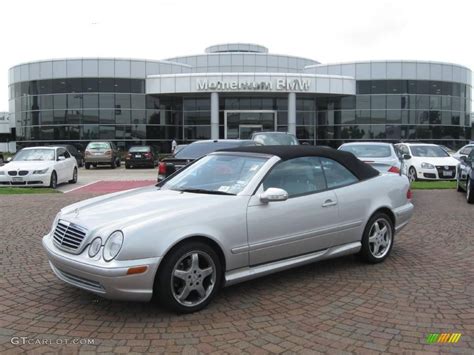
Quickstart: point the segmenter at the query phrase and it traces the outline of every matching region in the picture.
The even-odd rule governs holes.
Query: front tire
[[[416,169],[412,166],[411,168],[410,166],[408,173],[408,177],[410,182],[417,181],[417,174]]]
[[[72,178],[72,179],[68,181],[70,182],[68,183],[73,184],[77,183],[78,172],[76,167],[74,167]]]
[[[370,263],[379,263],[384,261],[390,254],[393,244],[395,234],[393,224],[389,216],[382,212],[378,212],[372,216],[366,226],[362,239],[362,245],[360,253],[359,253],[363,260]]]
[[[91,166],[91,164],[89,163],[85,163],[85,169],[89,170]]]
[[[57,187],[57,175],[55,171],[53,171],[51,175],[50,182],[50,183],[49,187],[53,189],[56,189]]]
[[[179,246],[168,254],[159,269],[156,278],[154,288],[154,293],[162,304],[166,307],[181,313],[191,313],[205,308],[211,301],[220,287],[222,278],[222,268],[220,260],[215,250],[205,243],[199,242],[189,242]]]

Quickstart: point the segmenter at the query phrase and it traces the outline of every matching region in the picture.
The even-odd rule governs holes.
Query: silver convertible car
[[[49,233],[43,237],[43,243],[53,271],[61,281],[111,299],[148,301],[155,297],[162,304],[180,312],[192,312],[204,308],[215,295],[219,288],[323,259],[357,253],[369,263],[378,263],[387,258],[393,246],[395,234],[408,223],[413,211],[408,177],[395,174],[382,174],[347,152],[308,146],[257,146],[234,148],[210,154],[194,162],[157,185],[93,198],[63,208],[56,217]]]

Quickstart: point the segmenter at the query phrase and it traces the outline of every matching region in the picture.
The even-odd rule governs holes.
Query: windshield
[[[110,147],[108,143],[104,143],[98,142],[96,143],[89,143],[89,146],[88,144],[87,149],[109,149]]]
[[[268,133],[259,133],[254,136],[253,140],[263,145],[299,145],[299,143],[297,139],[292,135],[288,134]]]
[[[17,153],[13,159],[15,161],[50,161],[55,159],[55,156],[54,149],[25,149],[27,150],[22,150]]]
[[[437,146],[411,146],[410,148],[413,156],[420,157],[449,157],[449,154],[441,148]]]
[[[232,148],[240,146],[243,142],[207,142],[203,143],[199,142],[200,143],[194,143],[186,146],[175,155],[175,158],[180,159],[197,159],[203,156],[216,151],[222,149]]]
[[[203,193],[229,194],[233,195],[237,194],[243,190],[268,159],[245,156],[219,154],[207,156],[198,161],[165,183],[161,189],[167,189]]]
[[[150,152],[150,147],[146,146],[137,146],[135,147],[131,147],[129,150],[129,152]]]
[[[390,147],[386,145],[367,145],[369,144],[354,145],[344,145],[340,147],[340,150],[349,152],[353,154],[359,158],[381,158],[390,157],[392,154]]]

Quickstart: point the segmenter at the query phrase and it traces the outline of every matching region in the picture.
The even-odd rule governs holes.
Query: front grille
[[[84,278],[71,274],[59,269],[56,269],[61,275],[72,283],[87,288],[91,288],[95,289],[99,291],[104,291],[104,289],[102,285],[98,282]]]
[[[28,174],[28,171],[21,170],[20,172],[19,170],[19,175],[22,176],[24,176]]]
[[[437,171],[438,173],[438,177],[441,179],[446,178],[444,179],[448,179],[450,178],[454,179],[456,175],[456,166],[436,166]]]
[[[8,171],[8,175],[12,176],[16,176],[17,175],[17,171]]]
[[[57,225],[54,231],[53,236],[55,243],[59,246],[68,250],[77,250],[81,244],[86,235],[86,230],[83,228],[72,223],[63,220],[59,220]]]

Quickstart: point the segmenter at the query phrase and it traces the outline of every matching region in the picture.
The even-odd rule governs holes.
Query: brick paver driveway
[[[153,304],[111,302],[64,284],[53,276],[41,247],[40,237],[48,231],[51,221],[59,208],[85,196],[69,194],[65,195],[0,196],[1,283],[0,288],[0,352],[47,351],[71,353],[78,351],[123,352],[245,353],[356,352],[363,354],[383,352],[396,353],[419,351],[472,353],[474,349],[474,206],[466,204],[463,196],[452,191],[415,192],[416,214],[410,225],[398,236],[391,257],[381,265],[365,265],[352,256],[309,265],[224,289],[207,309],[199,313],[182,316],[167,312]],[[463,334],[458,344],[426,344],[427,333],[458,332]],[[63,345],[67,341],[71,342],[88,338],[94,341],[94,345]],[[11,337],[30,337],[24,340],[13,338],[18,345],[11,344]]]

